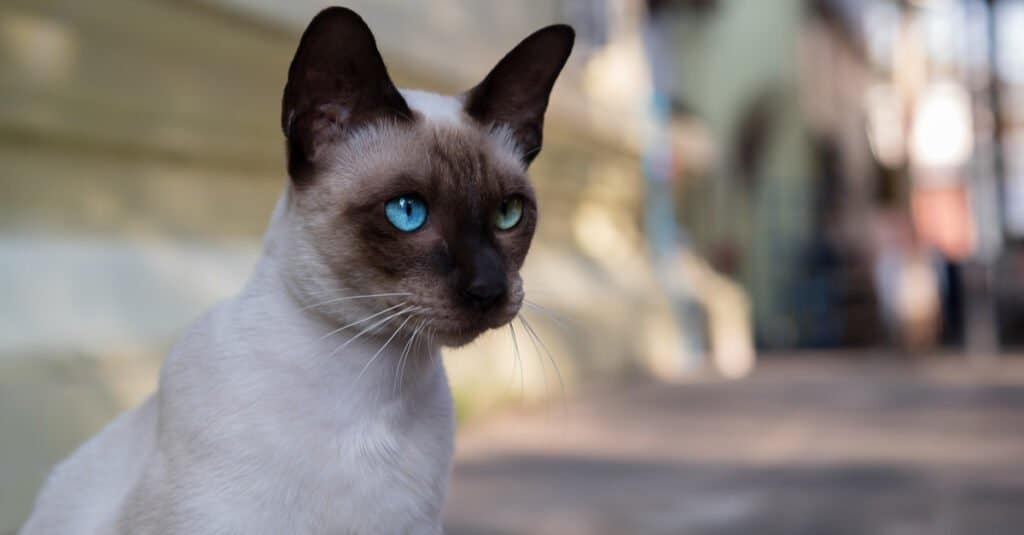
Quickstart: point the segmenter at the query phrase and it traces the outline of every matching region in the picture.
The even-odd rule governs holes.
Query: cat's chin
[[[459,348],[469,344],[478,338],[482,332],[477,333],[438,333],[434,336],[440,346],[451,348]]]
[[[510,317],[481,319],[481,321],[470,326],[460,327],[455,327],[447,329],[438,329],[434,331],[434,338],[440,345],[451,348],[458,348],[466,345],[472,342],[489,330],[499,329],[504,327],[514,319],[514,314]]]
[[[475,340],[488,330],[492,329],[492,327],[476,330],[457,331],[449,332],[437,332],[434,337],[440,345],[449,348],[458,348],[467,345]]]

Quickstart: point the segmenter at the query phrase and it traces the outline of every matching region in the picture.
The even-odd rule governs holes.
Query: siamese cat
[[[441,516],[453,456],[453,406],[439,348],[465,345],[486,330],[505,325],[517,315],[524,296],[519,271],[531,243],[539,212],[526,170],[541,148],[543,118],[553,86],[571,51],[575,32],[564,24],[541,29],[520,43],[475,87],[455,97],[394,87],[369,27],[355,12],[334,6],[318,14],[304,32],[288,73],[280,117],[287,148],[288,182],[272,216],[261,259],[241,293],[209,310],[174,346],[161,369],[158,391],[140,406],[120,416],[55,468],[21,534],[152,534],[440,534]]]

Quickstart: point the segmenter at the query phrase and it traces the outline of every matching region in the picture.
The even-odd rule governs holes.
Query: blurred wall
[[[283,153],[273,117],[289,52],[283,40],[167,2],[107,1],[97,2],[17,1],[0,4],[0,208],[0,416],[0,534],[19,526],[49,466],[125,407],[136,403],[153,388],[162,351],[200,310],[238,288],[257,254],[263,224],[283,182],[279,163]]]

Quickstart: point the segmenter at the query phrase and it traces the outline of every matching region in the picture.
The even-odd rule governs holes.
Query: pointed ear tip
[[[341,6],[330,6],[321,10],[314,16],[314,20],[321,18],[332,17],[346,17],[350,18],[352,17],[359,18],[359,16],[356,12],[349,8]]]
[[[567,58],[571,53],[574,46],[576,32],[572,27],[566,24],[555,24],[540,29],[526,40],[533,41],[538,44],[544,43],[552,50],[561,50]]]
[[[575,40],[576,32],[572,26],[565,24],[556,24],[545,27],[537,33],[547,33],[552,34],[565,41],[567,45],[571,47]]]
[[[314,16],[308,26],[309,27],[322,24],[357,24],[366,27],[368,26],[364,20],[356,12],[349,8],[340,6],[332,6],[323,9]]]
[[[567,24],[556,24],[551,26],[552,29],[556,30],[570,38],[574,39],[576,33],[573,27]]]

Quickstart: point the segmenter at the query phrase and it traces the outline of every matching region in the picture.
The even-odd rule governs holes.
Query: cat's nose
[[[477,275],[465,288],[464,293],[468,300],[475,306],[482,309],[486,309],[490,308],[500,301],[505,296],[507,289],[506,284],[503,278],[499,279],[495,277],[481,276]]]
[[[507,279],[501,255],[492,245],[478,241],[469,244],[466,248],[472,252],[468,255],[462,257],[461,270],[462,277],[459,281],[459,292],[465,304],[478,310],[485,311],[493,307],[506,296],[507,288]]]

